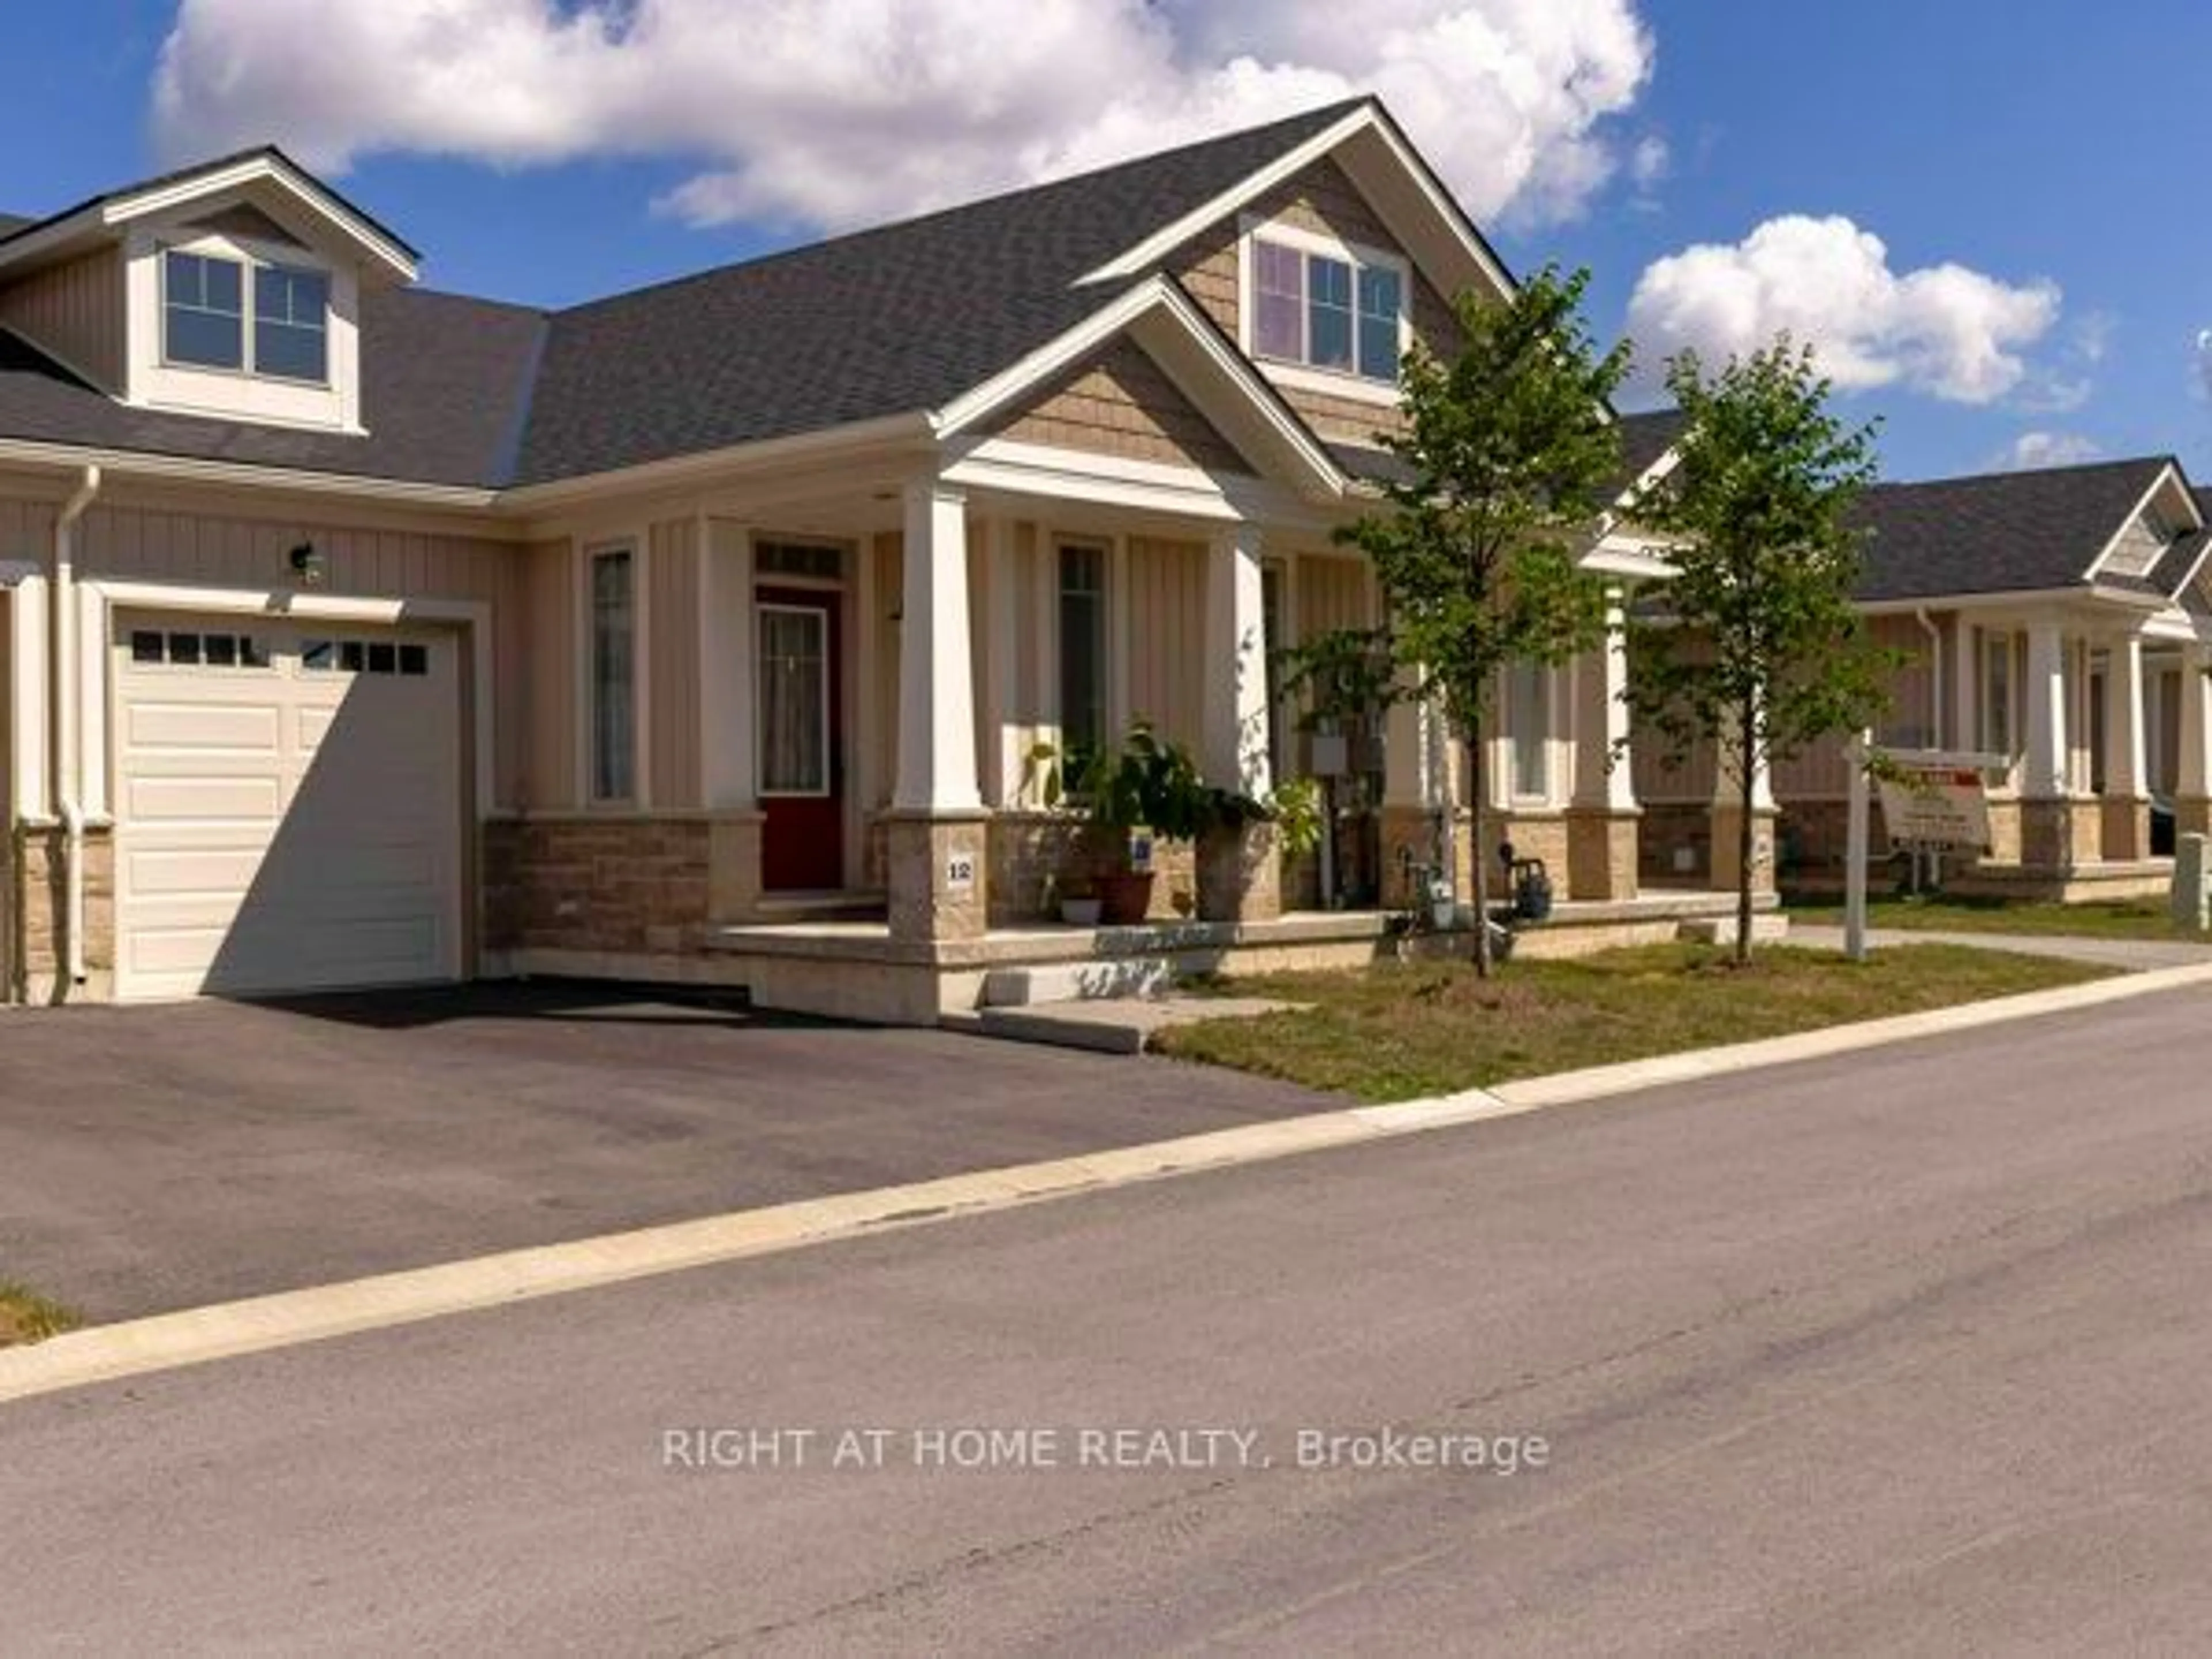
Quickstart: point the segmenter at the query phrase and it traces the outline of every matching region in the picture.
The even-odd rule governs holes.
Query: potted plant
[[[1103,924],[1122,926],[1142,922],[1150,910],[1153,881],[1151,851],[1158,841],[1194,841],[1207,822],[1209,793],[1200,780],[1195,763],[1187,748],[1159,736],[1146,721],[1133,725],[1117,748],[1102,748],[1084,760],[1066,792],[1066,803],[1080,813],[1090,887],[1095,891]],[[1038,743],[1026,756],[1024,788],[1050,811],[1062,805],[1065,751],[1050,743]]]
[[[1067,925],[1083,927],[1095,927],[1099,925],[1103,914],[1103,902],[1089,878],[1079,874],[1056,883],[1057,909],[1062,921]]]

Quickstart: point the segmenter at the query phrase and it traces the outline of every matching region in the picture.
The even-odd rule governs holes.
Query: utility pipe
[[[84,872],[85,823],[81,798],[82,706],[79,665],[80,629],[76,614],[75,565],[76,525],[100,492],[103,477],[98,465],[86,465],[76,489],[63,507],[56,525],[53,573],[50,599],[54,689],[52,721],[55,798],[64,834],[65,1000],[87,981],[84,927],[85,876]]]

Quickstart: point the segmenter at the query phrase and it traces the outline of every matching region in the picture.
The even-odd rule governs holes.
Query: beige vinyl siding
[[[900,612],[903,568],[902,533],[887,531],[876,536],[872,551],[875,562],[874,628],[877,661],[861,664],[862,674],[873,677],[866,694],[872,698],[874,718],[872,752],[868,757],[875,798],[861,804],[870,811],[889,805],[896,781],[898,749],[900,658],[900,625],[894,618]]]
[[[1250,473],[1253,470],[1144,350],[1127,339],[1118,339],[1093,358],[1065,373],[998,428],[996,434],[1008,439],[1150,462],[1193,466],[1215,472]]]
[[[1204,543],[1133,537],[1127,544],[1127,583],[1129,719],[1148,720],[1162,736],[1194,748],[1202,739],[1205,703],[1206,576],[1208,549]]]
[[[1296,561],[1296,612],[1300,641],[1310,641],[1332,632],[1370,627],[1375,620],[1370,572],[1364,562],[1354,557],[1306,554]]]
[[[1168,260],[1169,269],[1233,340],[1239,337],[1241,293],[1238,262],[1242,221],[1246,217],[1310,231],[1352,245],[1405,258],[1404,252],[1351,180],[1333,161],[1324,160],[1285,181],[1242,211],[1201,233]],[[1395,408],[1297,387],[1284,387],[1283,398],[1327,439],[1370,444],[1377,430],[1399,428],[1402,419]],[[1413,337],[1442,356],[1455,349],[1459,333],[1448,299],[1414,270],[1408,295]]]
[[[696,520],[657,523],[652,529],[646,574],[646,626],[642,670],[649,678],[647,709],[652,803],[655,810],[689,810],[702,805],[701,777],[699,573]]]
[[[1906,659],[1891,681],[1892,708],[1875,728],[1878,743],[1900,749],[1944,746],[1937,733],[1947,732],[1949,717],[1935,710],[1935,675],[1927,635],[1911,616],[1881,616],[1868,620],[1869,636],[1879,646],[1902,653]],[[1822,739],[1771,769],[1773,789],[1780,804],[1797,799],[1840,799],[1848,793],[1847,736],[1838,734]],[[1937,623],[1944,652],[1949,653],[1949,635],[1946,618]]]
[[[110,392],[121,392],[125,377],[127,311],[121,252],[112,248],[30,275],[0,291],[0,325],[13,330]]]
[[[489,606],[495,685],[494,776],[496,809],[514,805],[526,766],[527,683],[520,649],[501,649],[501,640],[518,637],[508,614],[526,606],[523,562],[514,544],[456,534],[351,526],[307,518],[276,519],[212,510],[185,498],[132,497],[128,502],[102,501],[86,514],[80,540],[80,574],[253,590],[286,587],[291,581],[289,551],[302,542],[311,542],[325,560],[325,591],[335,594],[475,602]],[[11,517],[27,532],[44,525],[46,542],[32,541],[23,556],[43,558],[50,544],[52,508],[18,506],[0,509],[0,536],[12,533]]]
[[[577,770],[580,640],[578,577],[573,542],[565,538],[533,544],[519,554],[525,568],[524,604],[515,608],[523,643],[508,659],[517,663],[516,680],[526,688],[524,714],[510,723],[526,728],[516,804],[526,810],[557,809],[578,805],[580,788]]]

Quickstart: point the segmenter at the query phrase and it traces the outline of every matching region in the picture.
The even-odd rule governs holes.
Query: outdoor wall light
[[[302,542],[291,549],[289,555],[289,567],[303,585],[309,587],[319,587],[323,584],[326,572],[325,556],[310,542]]]

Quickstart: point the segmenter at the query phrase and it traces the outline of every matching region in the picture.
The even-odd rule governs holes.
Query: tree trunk
[[[1735,962],[1740,966],[1748,965],[1752,957],[1755,843],[1756,840],[1753,811],[1758,743],[1754,703],[1747,702],[1741,714],[1739,763],[1740,782],[1740,820],[1738,829],[1737,932],[1735,945]]]
[[[1469,721],[1467,739],[1468,753],[1468,779],[1471,804],[1471,864],[1475,934],[1474,959],[1479,979],[1491,978],[1493,964],[1489,925],[1486,786],[1483,721],[1478,716]],[[1447,769],[1444,791],[1447,813],[1454,810]]]

